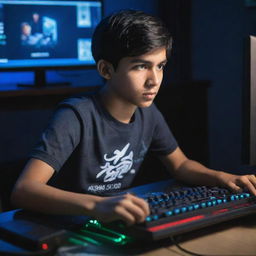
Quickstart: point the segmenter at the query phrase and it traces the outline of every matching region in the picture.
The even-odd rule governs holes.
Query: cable
[[[254,255],[250,254],[241,254],[243,255],[235,254],[237,255],[231,254],[233,255],[229,254],[202,254],[198,253],[188,250],[180,245],[174,237],[170,237],[171,240],[176,247],[182,251],[191,255],[196,256],[255,256],[255,253]]]

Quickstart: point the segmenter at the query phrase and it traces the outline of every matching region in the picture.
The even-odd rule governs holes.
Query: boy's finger
[[[135,204],[142,209],[144,213],[146,216],[150,214],[149,206],[147,202],[143,199],[133,195],[130,195],[130,198],[134,204]]]

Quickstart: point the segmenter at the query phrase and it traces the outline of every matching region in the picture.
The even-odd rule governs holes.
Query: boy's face
[[[29,36],[31,33],[31,26],[27,24],[26,24],[24,25],[23,25],[22,29],[22,33],[27,36]]]
[[[161,47],[163,48],[158,48],[140,56],[132,57],[126,57],[121,59],[115,72],[112,68],[110,79],[108,81],[108,86],[113,96],[118,100],[126,104],[141,107],[147,107],[151,105],[154,99],[157,94],[161,84],[163,77],[163,69],[167,61],[166,56],[166,47]]]

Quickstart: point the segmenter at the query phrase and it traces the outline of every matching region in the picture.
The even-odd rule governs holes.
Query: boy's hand
[[[104,222],[108,222],[116,220],[122,220],[130,225],[137,223],[143,222],[148,215],[150,214],[149,207],[146,201],[140,198],[128,193],[128,194],[118,196],[110,197],[103,197],[100,201],[96,203],[94,210],[94,216],[99,220]]]
[[[240,192],[245,188],[247,188],[252,195],[256,196],[256,176],[254,175],[235,175],[227,173],[221,172],[219,176],[219,177],[221,184],[235,192]]]

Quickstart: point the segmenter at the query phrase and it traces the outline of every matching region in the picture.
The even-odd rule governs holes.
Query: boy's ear
[[[101,76],[107,80],[111,79],[113,70],[113,68],[112,64],[105,60],[102,59],[98,61],[97,66],[98,71]]]

